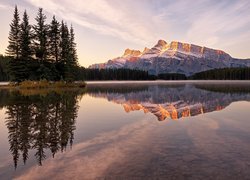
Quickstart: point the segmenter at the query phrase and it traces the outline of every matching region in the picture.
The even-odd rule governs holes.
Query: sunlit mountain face
[[[114,103],[119,104],[123,107],[125,112],[129,113],[135,111],[142,111],[145,113],[151,113],[155,115],[159,121],[167,119],[171,119],[176,120],[182,118],[199,115],[205,113],[216,111],[221,111],[233,102],[238,101],[250,101],[250,93],[247,94],[242,92],[246,91],[250,92],[250,86],[242,84],[228,84],[220,85],[216,83],[214,87],[213,84],[174,84],[166,85],[160,84],[148,86],[142,84],[138,87],[134,88],[131,84],[131,91],[121,88],[123,87],[112,86],[112,83],[109,87],[101,88],[96,84],[94,85],[88,85],[88,92],[91,96],[99,98],[104,98]],[[100,89],[97,90],[97,86]]]
[[[143,51],[138,50],[126,49],[123,55],[119,57],[109,60],[105,63],[95,64],[92,65],[88,68],[97,69],[115,69],[119,68],[138,69],[143,70],[155,75],[163,73],[180,73],[189,76],[195,73],[212,69],[220,68],[239,67],[250,67],[250,60],[238,59],[232,57],[227,53],[221,50],[214,49],[192,44],[174,41],[169,43],[163,40],[159,40],[156,45],[151,48],[145,47]]]

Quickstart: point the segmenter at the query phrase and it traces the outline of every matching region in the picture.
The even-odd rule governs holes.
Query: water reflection
[[[174,120],[181,118],[188,117],[210,112],[222,110],[233,102],[238,101],[250,101],[250,84],[238,83],[236,84],[171,84],[149,85],[142,84],[138,86],[133,85],[129,86],[115,85],[110,84],[105,86],[101,86],[97,84],[88,85],[88,91],[91,96],[99,98],[104,98],[114,103],[121,104],[127,113],[141,110],[145,113],[153,113],[158,119],[160,121],[170,118]]]
[[[24,164],[25,164],[29,156],[29,150],[35,150],[35,157],[39,165],[42,165],[42,161],[46,158],[45,152],[48,148],[54,156],[59,151],[64,151],[68,145],[72,146],[73,143],[75,126],[78,108],[78,93],[74,91],[64,93],[48,92],[44,94],[36,94],[30,95],[30,93],[17,91],[12,92],[6,91],[0,91],[1,106],[6,107],[6,126],[8,129],[8,135],[10,147],[10,151],[13,157],[14,165],[16,169],[18,162],[21,158]]]
[[[0,165],[0,179],[4,178],[37,179],[41,172],[46,172],[41,178],[48,179],[55,178],[60,179],[71,178],[94,179],[111,175],[115,178],[123,177],[127,179],[134,177],[155,177],[162,179],[172,177],[186,177],[186,174],[199,177],[207,177],[215,172],[220,173],[218,177],[224,177],[225,173],[234,173],[238,175],[242,167],[236,163],[250,164],[249,143],[249,129],[250,125],[247,118],[250,113],[243,107],[249,107],[249,103],[244,101],[250,101],[250,83],[222,84],[214,83],[171,83],[131,84],[91,84],[87,86],[87,90],[57,91],[18,91],[0,90],[0,107],[5,114],[5,126],[8,131],[9,148],[15,167],[19,167],[15,171],[9,167],[9,162]],[[118,120],[130,122],[124,125],[120,122],[111,128],[98,131],[99,126],[113,126]],[[161,121],[168,118],[173,119],[186,118],[190,121],[170,121],[158,122],[157,119]],[[92,131],[93,136],[88,139],[83,138],[86,134],[77,133],[77,131],[83,132]],[[72,150],[65,152],[66,148],[72,146],[74,139],[74,144]],[[28,159],[34,159],[38,162],[29,163]],[[228,106],[235,101],[240,101],[232,106]],[[233,168],[237,170],[230,172],[226,171]],[[137,111],[141,111],[147,114],[135,113]],[[245,171],[245,178],[250,174]],[[108,117],[104,115],[117,113]],[[217,110],[219,113],[209,113]],[[24,166],[19,166],[23,163],[28,163]],[[35,166],[37,164],[44,166]]]

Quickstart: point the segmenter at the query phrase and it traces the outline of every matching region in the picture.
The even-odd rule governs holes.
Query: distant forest
[[[189,79],[198,80],[218,80],[216,79],[223,80],[250,80],[250,69],[249,67],[245,67],[243,68],[231,68],[215,69],[202,72],[197,73],[190,77],[189,78]]]
[[[250,68],[233,68],[215,69],[197,73],[188,77],[185,74],[171,73],[160,74],[156,76],[152,75],[145,71],[126,69],[90,69],[79,66],[76,48],[75,37],[73,26],[68,27],[66,21],[58,22],[54,15],[52,21],[48,24],[46,24],[46,16],[43,12],[43,8],[39,8],[35,19],[36,23],[33,25],[29,25],[29,17],[25,9],[22,20],[21,22],[17,7],[15,7],[12,21],[10,25],[9,38],[9,44],[6,50],[7,56],[0,55],[0,81],[6,81],[21,82],[27,80],[37,80],[60,81],[60,80],[70,82],[78,80],[154,80],[158,79],[167,80],[244,80],[250,80]]]
[[[250,68],[232,68],[216,69],[200,72],[188,77],[185,74],[171,73],[160,74],[156,76],[154,75],[150,75],[148,72],[139,70],[123,69],[90,69],[78,66],[73,66],[72,70],[72,74],[73,80],[104,80],[250,80]],[[11,74],[9,70],[9,66],[11,66],[10,62],[12,61],[12,58],[5,56],[0,56],[0,81],[10,81]],[[58,74],[54,72],[54,76],[44,77],[42,78],[49,80],[59,78]],[[36,69],[32,70],[32,66],[31,66],[30,71],[30,77],[40,75],[34,70]],[[53,63],[43,63],[49,67],[53,67]],[[39,63],[35,61],[31,65],[35,65],[38,67]]]
[[[77,76],[76,75],[77,80],[250,80],[250,68],[230,68],[216,69],[200,72],[195,74],[191,76],[186,76],[185,74],[171,73],[167,73],[155,75],[150,75],[148,72],[139,70],[125,69],[86,69],[82,67],[77,69],[77,73],[78,71]]]

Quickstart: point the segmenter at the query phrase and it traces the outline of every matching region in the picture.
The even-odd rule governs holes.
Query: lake
[[[155,81],[153,82],[88,82],[87,89],[57,90],[53,91],[41,90],[28,90],[12,91],[4,89],[0,90],[0,179],[117,179],[249,179],[250,173],[250,81],[179,81],[173,82]]]

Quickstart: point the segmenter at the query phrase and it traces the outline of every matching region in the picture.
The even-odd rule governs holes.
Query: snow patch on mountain
[[[250,66],[250,60],[242,60],[233,58],[228,54],[223,51],[200,46],[192,44],[177,42],[179,41],[174,41],[168,44],[165,40],[159,40],[155,46],[150,49],[146,48],[142,51],[138,50],[126,49],[123,55],[120,57],[115,58],[105,63],[91,65],[89,68],[96,69],[117,68],[121,68],[138,69],[147,71],[152,74],[169,73],[182,73],[187,75],[191,75],[195,73],[211,69],[219,68],[234,67],[245,67]]]

